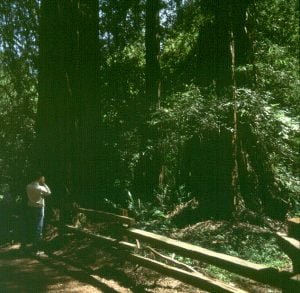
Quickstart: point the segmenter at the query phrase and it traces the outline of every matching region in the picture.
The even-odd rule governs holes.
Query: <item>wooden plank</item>
[[[74,226],[69,225],[65,225],[65,228],[66,230],[82,236],[91,238],[102,242],[106,242],[106,243],[111,245],[112,244],[115,242],[115,239],[113,238],[101,235],[97,235],[89,232],[83,229],[80,229]]]
[[[290,279],[300,284],[300,274],[297,274],[295,275]]]
[[[211,279],[199,273],[190,272],[161,263],[132,253],[126,254],[126,258],[130,261],[140,265],[164,274],[186,283],[211,292],[228,292],[242,293],[247,292],[229,285],[223,282]],[[65,225],[66,230],[70,231],[79,235],[90,238],[98,242],[107,244],[111,247],[115,246],[129,250],[137,248],[136,244],[132,244],[124,241],[119,241],[115,239],[105,236],[101,235],[96,235],[84,230],[69,225]]]
[[[125,224],[129,226],[131,226],[135,224],[135,220],[132,218],[126,216],[122,216],[111,213],[101,211],[91,210],[93,209],[78,208],[77,210],[85,214],[93,219],[103,222],[116,222],[121,224]]]
[[[166,275],[174,278],[183,282],[194,286],[201,289],[206,290],[210,292],[221,293],[227,292],[236,293],[243,293],[248,292],[235,287],[231,286],[223,282],[209,278],[199,273],[190,272],[177,268],[173,267],[157,261],[134,254],[129,254],[129,260],[139,265],[146,267],[155,271]]]
[[[141,231],[147,235],[147,237],[137,237],[155,245],[159,244],[159,248],[170,248],[174,251],[176,251],[185,256],[207,262],[236,273],[239,275],[247,277],[260,282],[282,288],[286,286],[293,287],[293,288],[299,284],[289,280],[291,274],[280,273],[274,269],[246,261],[238,258],[215,252],[196,246],[186,243],[168,238],[164,236],[160,236],[152,233],[130,228],[128,234],[132,235],[132,233]],[[85,237],[88,237],[98,242],[106,244],[110,249],[114,247],[124,249],[122,253],[125,252],[126,257],[130,256],[132,261],[132,254],[127,254],[131,251],[138,248],[137,245],[124,241],[101,235],[96,235],[86,230],[79,229],[73,226],[65,225],[66,230]],[[187,283],[198,287],[201,284],[199,288],[206,289],[202,286],[211,286],[204,281],[200,281],[196,278],[195,282],[194,277],[186,276],[186,274],[196,274],[190,272],[182,271],[185,273],[177,275],[176,271],[181,269],[173,267],[169,267],[172,271],[170,276]],[[161,238],[158,240],[152,241],[148,239],[149,234],[157,238]],[[213,292],[241,292],[239,291],[214,291]],[[158,272],[163,272],[164,268],[160,267]],[[142,265],[154,270],[154,268],[139,263]],[[163,273],[169,275],[170,270],[168,270]],[[231,269],[227,267],[231,265]],[[163,245],[160,241],[163,241]]]
[[[288,237],[286,234],[282,233],[278,233],[280,232],[276,233],[277,238],[279,241],[279,243],[283,245],[283,249],[286,249],[287,251],[291,251],[291,253],[295,253],[296,255],[300,255],[300,241],[291,237]]]
[[[287,220],[288,232],[288,237],[292,237],[298,239],[296,240],[300,240],[300,217],[294,217],[296,218],[291,218]]]
[[[86,230],[80,229],[79,229],[76,227],[69,225],[65,225],[66,230],[67,230],[76,234],[93,239],[95,241],[103,243],[108,245],[111,247],[116,246],[114,247],[119,247],[132,250],[136,248],[136,245],[125,241],[120,241],[116,239],[102,235],[97,235],[90,232]]]
[[[137,239],[142,240],[159,248],[167,249],[180,254],[180,255],[205,262],[219,267],[242,276],[247,277],[260,282],[274,286],[281,287],[282,282],[281,275],[276,269],[259,264],[255,264],[237,257],[230,256],[225,254],[219,253],[190,244],[163,236],[137,229],[131,228],[127,229],[124,229],[124,233]]]
[[[282,292],[287,293],[293,293],[300,292],[300,274],[298,274],[294,276],[287,281],[282,291]]]
[[[277,237],[277,242],[281,249],[291,258],[293,265],[293,271],[296,273],[300,273],[300,241],[296,239],[289,237],[285,234],[279,232],[275,234]]]

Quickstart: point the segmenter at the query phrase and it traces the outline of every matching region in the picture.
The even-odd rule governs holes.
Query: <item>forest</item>
[[[3,1],[1,5],[0,57],[1,61],[1,114],[0,178],[2,194],[9,191],[14,198],[21,196],[33,170],[43,170],[57,198],[101,207],[116,204],[125,207],[131,200],[171,207],[194,197],[204,209],[198,213],[204,217],[225,218],[246,209],[283,219],[288,213],[299,214],[299,74],[299,36],[298,25],[299,7],[296,1],[233,1],[197,1],[29,1]]]
[[[20,205],[32,173],[38,170],[43,172],[52,191],[49,207],[69,206],[75,203],[83,207],[112,211],[122,207],[147,227],[153,224],[158,230],[168,229],[169,225],[183,227],[207,220],[230,220],[263,222],[267,219],[282,223],[288,218],[300,216],[299,137],[300,96],[299,61],[299,2],[295,0],[125,0],[8,0],[0,2],[0,205]]]

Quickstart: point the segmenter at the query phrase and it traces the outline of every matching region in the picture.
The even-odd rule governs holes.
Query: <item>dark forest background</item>
[[[300,208],[299,153],[299,27],[299,3],[295,0],[222,0],[110,0],[41,0],[10,1],[0,2],[0,185],[3,200],[9,193],[15,201],[21,197],[33,171],[42,169],[53,192],[53,200],[59,202],[77,202],[82,206],[106,209],[117,207],[138,209],[149,204],[160,210],[172,210],[176,205],[192,201],[197,205],[193,218],[227,218],[246,210],[281,219],[289,215],[299,215]]]

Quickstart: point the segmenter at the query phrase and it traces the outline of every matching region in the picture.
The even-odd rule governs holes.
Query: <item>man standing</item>
[[[39,245],[42,239],[43,228],[44,224],[45,199],[45,197],[50,196],[51,192],[49,188],[45,182],[45,178],[42,173],[38,173],[33,179],[35,180],[26,186],[26,191],[28,199],[28,217],[30,236],[33,244],[33,248],[34,252],[38,254]]]

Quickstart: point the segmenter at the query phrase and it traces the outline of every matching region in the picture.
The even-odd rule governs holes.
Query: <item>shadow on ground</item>
[[[4,293],[9,292],[106,292],[110,293],[121,292],[127,292],[125,291],[115,290],[108,285],[101,281],[101,279],[96,279],[88,273],[77,267],[71,266],[62,261],[57,257],[46,256],[37,258],[22,254],[16,245],[14,246],[0,248],[0,291]]]

